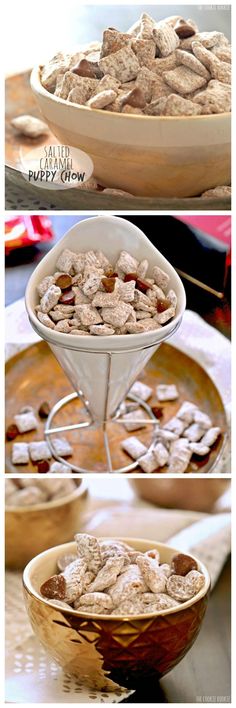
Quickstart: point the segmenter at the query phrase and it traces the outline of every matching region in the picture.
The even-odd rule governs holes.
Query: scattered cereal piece
[[[229,186],[220,186],[215,188],[207,190],[201,195],[204,198],[214,198],[218,199],[223,197],[223,198],[227,197],[231,198],[231,187]]]
[[[133,385],[131,387],[128,394],[132,394],[140,398],[144,401],[147,401],[152,395],[152,391],[151,387],[147,385],[140,381],[135,381]]]
[[[183,438],[179,438],[179,439],[172,443],[171,444],[171,450],[168,465],[169,463],[169,472],[174,473],[183,473],[186,471],[190,461],[192,453],[191,449],[189,447],[188,441]]]
[[[203,430],[207,430],[212,427],[212,421],[209,416],[205,413],[197,409],[194,413],[194,422],[199,424]]]
[[[163,444],[162,442],[157,442],[153,450],[157,463],[158,468],[159,467],[163,467],[168,463],[169,457],[169,453],[167,449]]]
[[[187,424],[188,423],[189,424],[193,422],[195,413],[198,410],[196,405],[193,403],[185,400],[179,409],[176,414],[176,417],[181,419],[182,420]]]
[[[166,385],[168,384],[161,384],[157,385],[156,390],[157,397],[159,401],[166,401],[175,400],[178,398],[179,394],[176,385],[174,384]]]
[[[28,412],[19,414],[14,416],[14,420],[20,434],[21,433],[22,434],[29,431],[34,430],[38,428],[38,422],[34,414],[34,412],[30,411]]]
[[[149,474],[157,470],[158,465],[156,456],[154,450],[148,450],[145,455],[139,458],[139,465],[142,469],[145,472]]]
[[[221,431],[220,427],[216,427],[211,427],[203,436],[201,440],[202,445],[205,445],[210,447],[215,443],[221,432]]]
[[[140,407],[139,409],[129,412],[122,416],[122,420],[127,431],[129,432],[140,429],[144,428],[146,424],[145,421],[145,415]]]
[[[122,441],[121,445],[122,449],[126,452],[135,460],[136,460],[140,457],[146,454],[147,450],[146,446],[139,440],[134,436],[130,436],[130,437]]]
[[[31,460],[36,462],[39,461],[43,460],[47,460],[51,458],[51,454],[50,450],[46,441],[36,441],[34,442],[30,442],[29,445],[29,452]]]
[[[28,464],[29,462],[29,449],[28,443],[20,442],[18,443],[14,443],[12,449],[12,463],[15,464]]]
[[[162,428],[158,428],[157,432],[156,433],[157,439],[158,441],[162,441],[164,445],[168,447],[169,444],[177,440],[178,438],[178,434],[171,431],[167,429]]]
[[[11,124],[15,129],[18,134],[23,135],[30,138],[36,139],[41,136],[49,133],[49,129],[46,123],[33,116],[29,115],[21,115],[11,120]]]
[[[200,423],[192,423],[188,428],[187,427],[183,433],[184,437],[188,438],[189,442],[195,442],[199,441],[202,437],[204,433],[204,430]]]
[[[164,428],[165,429],[174,433],[175,433],[180,436],[183,432],[186,427],[186,425],[185,421],[180,420],[177,416],[174,416],[165,423]]]
[[[56,473],[63,474],[71,474],[70,470],[65,464],[55,461],[51,464],[50,469],[50,473],[53,473],[58,474]]]
[[[57,455],[61,457],[66,457],[72,455],[73,451],[72,447],[70,444],[65,438],[61,437],[62,438],[52,438],[52,443],[54,448]]]
[[[210,448],[206,445],[201,442],[191,442],[189,445],[190,450],[191,448],[192,453],[197,455],[200,456],[204,456],[209,454],[210,450]]]

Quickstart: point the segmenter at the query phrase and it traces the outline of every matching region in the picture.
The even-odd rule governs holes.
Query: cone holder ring
[[[57,455],[53,443],[50,439],[50,435],[58,433],[86,428],[91,428],[95,425],[93,420],[83,422],[76,424],[51,428],[51,424],[55,415],[64,407],[72,401],[79,398],[87,408],[83,395],[75,392],[64,397],[56,403],[49,414],[45,428],[45,434],[50,451],[55,459],[59,462],[64,464],[72,471],[80,473],[93,473],[93,471],[79,467],[66,461],[65,459]],[[103,421],[99,426],[101,425],[103,429],[105,452],[106,450],[107,463],[108,469],[105,471],[111,473],[113,472],[118,473],[128,472],[134,470],[138,465],[138,460],[135,461],[124,467],[120,468],[114,470],[112,465],[111,458],[109,441],[106,426],[107,422],[122,424],[125,422],[116,414],[114,417],[109,419],[109,421]],[[150,424],[158,427],[158,421],[155,417],[149,405],[145,402],[137,397],[130,394],[126,397],[135,402],[147,412],[150,417],[149,419],[140,419],[140,423],[145,421],[146,425]],[[152,441],[148,449],[149,451],[153,443]]]
[[[98,424],[92,418],[89,409],[89,401],[85,400],[82,390],[69,394],[58,401],[51,410],[45,425],[45,435],[51,453],[57,461],[67,466],[69,470],[82,474],[92,473],[92,470],[81,468],[68,462],[57,454],[53,445],[53,441],[49,438],[53,434],[93,427]],[[69,403],[78,398],[80,399],[90,417],[90,421],[86,421],[79,423],[52,428],[51,424],[56,414]],[[107,422],[121,424],[125,423],[119,416],[119,410],[122,404],[120,403],[115,415],[108,419],[105,414],[104,420],[99,422],[99,426],[103,427],[104,444],[107,460],[107,464],[108,468],[105,472],[114,473],[124,473],[129,472],[137,468],[139,463],[138,459],[128,465],[114,470],[112,465],[109,441],[107,431]],[[155,417],[150,406],[144,401],[135,395],[127,393],[126,398],[130,399],[144,409],[149,416],[149,419],[145,419],[138,421],[153,426],[158,427],[158,421]],[[101,352],[108,357],[108,371],[106,385],[106,409],[107,411],[108,402],[110,379],[112,357],[116,354],[126,354],[134,351],[134,348],[125,351]],[[136,351],[141,351],[153,347],[157,344],[160,345],[157,341],[142,347],[137,347]],[[168,338],[172,336],[177,330],[181,324],[181,320],[170,333]],[[100,350],[93,350],[93,354],[101,354]],[[153,445],[153,439],[148,448],[149,452]],[[86,349],[80,350],[76,346],[76,350],[86,353]]]

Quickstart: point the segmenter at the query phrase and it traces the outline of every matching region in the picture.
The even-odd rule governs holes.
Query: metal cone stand
[[[110,383],[110,378],[112,358],[117,354],[126,356],[128,352],[138,351],[143,351],[152,348],[156,345],[159,346],[159,339],[147,345],[125,350],[123,353],[119,350],[103,352],[108,358],[107,376],[105,383],[106,394],[105,398],[106,400],[105,415],[103,421],[95,421],[90,413],[89,402],[84,396],[81,390],[66,396],[59,400],[53,407],[48,417],[45,427],[45,434],[50,451],[54,458],[59,462],[67,466],[68,470],[82,474],[96,472],[88,469],[82,468],[67,461],[63,458],[57,455],[51,436],[57,434],[76,430],[92,428],[99,425],[103,432],[104,446],[107,462],[107,470],[104,472],[113,473],[124,473],[129,472],[137,468],[139,464],[139,459],[121,468],[114,469],[112,463],[107,425],[109,423],[120,424],[124,424],[122,417],[124,413],[122,409],[122,403],[120,403],[117,410],[113,416],[107,417],[107,411]],[[63,408],[78,398],[81,401],[91,420],[69,425],[71,424],[56,427],[52,427],[53,421],[56,414]],[[140,398],[127,392],[126,398],[136,403],[148,414],[149,418],[140,418],[137,422],[152,426],[153,430],[152,439],[148,449],[150,451],[154,443],[156,430],[159,425],[158,421],[154,415],[150,406]],[[176,325],[169,335],[169,338],[176,332],[182,321],[178,321]],[[84,355],[92,350],[80,349],[76,345],[76,351],[81,351]],[[102,353],[93,349],[93,354],[96,355]],[[129,422],[133,423],[131,418]]]

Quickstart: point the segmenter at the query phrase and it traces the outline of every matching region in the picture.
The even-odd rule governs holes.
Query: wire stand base
[[[45,435],[51,453],[55,460],[68,467],[68,471],[72,471],[82,474],[92,473],[93,471],[75,465],[69,462],[57,454],[53,442],[50,438],[51,435],[77,430],[94,427],[95,423],[91,416],[89,409],[89,402],[84,397],[82,392],[70,394],[59,400],[53,407],[46,422],[45,429]],[[90,418],[90,420],[70,425],[65,425],[57,427],[52,427],[52,423],[55,416],[60,410],[78,398],[83,404]],[[121,408],[126,405],[122,403],[119,407],[117,412],[111,419],[102,421],[101,425],[103,432],[104,446],[106,454],[107,464],[107,469],[103,472],[114,473],[124,473],[129,472],[137,468],[139,463],[138,460],[119,468],[114,469],[112,463],[109,440],[107,429],[107,423],[124,424],[121,416],[126,412]],[[151,408],[148,404],[138,397],[131,394],[127,394],[126,398],[137,404],[141,408],[148,414],[149,418],[140,419],[139,421],[135,420],[135,423],[140,422],[153,427],[153,431],[152,440],[148,448],[149,451],[152,447],[155,430],[159,425],[158,421],[155,417]],[[131,418],[128,422],[132,423]]]

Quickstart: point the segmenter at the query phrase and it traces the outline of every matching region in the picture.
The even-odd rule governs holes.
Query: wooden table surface
[[[122,702],[137,703],[230,703],[231,670],[230,647],[230,598],[231,572],[230,559],[228,559],[221,575],[211,595],[204,623],[199,635],[193,647],[177,667],[163,678],[157,686],[150,685],[149,693],[136,692]]]

